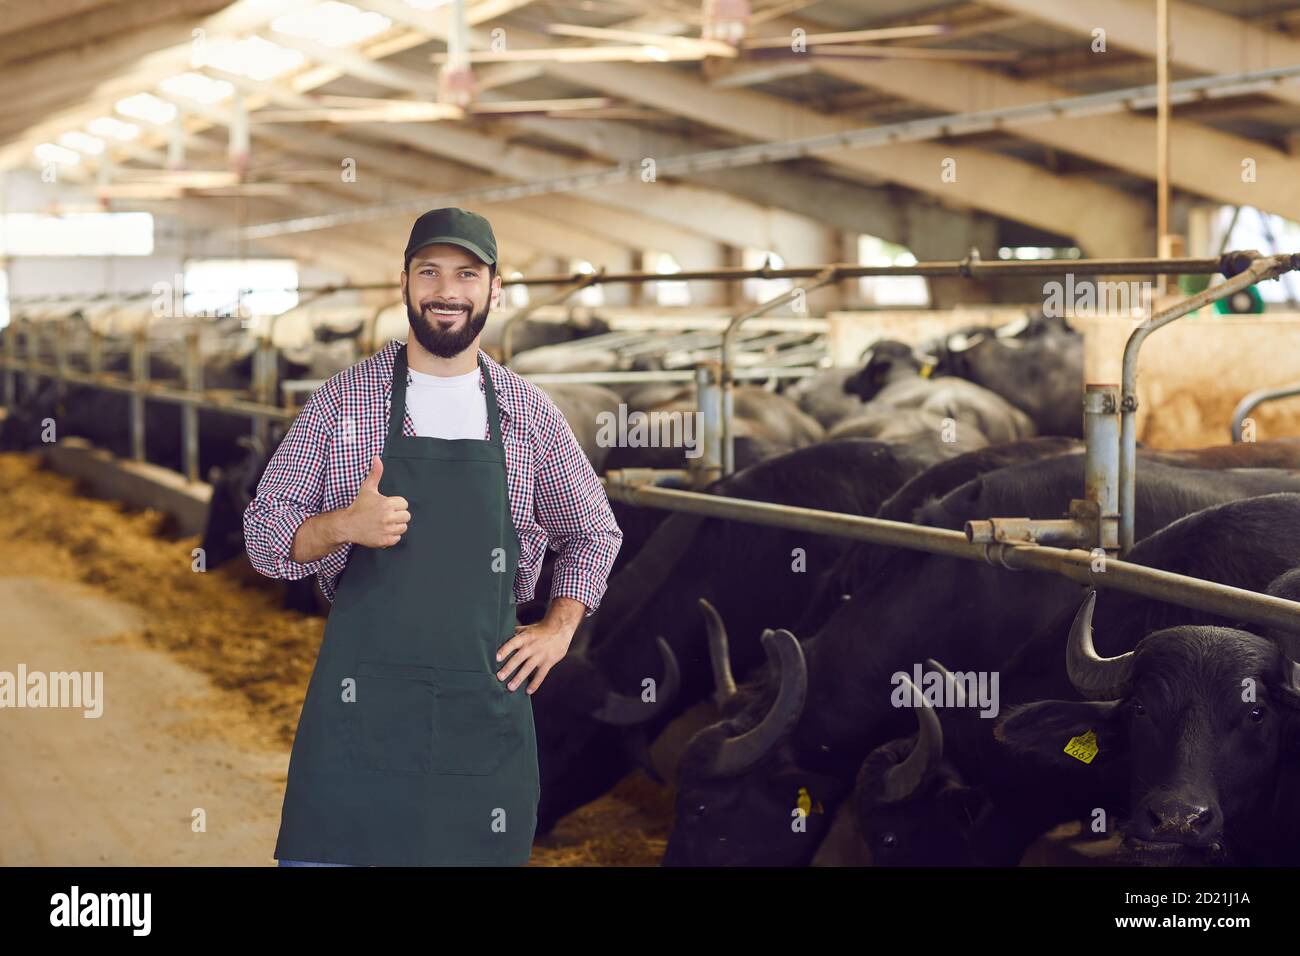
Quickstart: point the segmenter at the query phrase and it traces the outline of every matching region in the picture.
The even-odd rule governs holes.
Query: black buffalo
[[[1096,773],[1127,781],[1129,813],[1121,825],[1133,863],[1295,865],[1300,844],[1294,811],[1300,752],[1300,665],[1286,655],[1277,642],[1239,628],[1209,625],[1181,625],[1163,628],[1143,637],[1132,650],[1100,657],[1093,643],[1093,609],[1098,596],[1090,594],[1075,619],[1066,655],[1069,679],[1086,701],[1044,700],[1015,707],[999,724],[997,735],[1014,753],[1030,755],[1047,764],[1058,763],[1063,742],[1092,730],[1097,742]]]
[[[543,786],[538,829],[543,833],[560,817],[608,790],[668,720],[708,692],[711,683],[706,631],[696,603],[702,596],[714,604],[732,628],[735,671],[743,675],[763,657],[759,635],[768,628],[795,626],[826,573],[847,546],[849,539],[687,514],[671,514],[640,551],[610,582],[599,610],[588,625],[590,632],[554,667],[537,695],[535,708]],[[860,439],[818,444],[764,461],[711,484],[707,491],[726,496],[863,515],[874,514],[881,502],[933,459],[912,456],[910,448]],[[644,681],[664,677],[667,655],[680,665],[681,686],[673,701],[660,692],[653,701],[642,700]]]
[[[934,355],[934,374],[960,377],[992,391],[1029,416],[1039,434],[1081,437],[1083,433],[1084,355],[1083,336],[1068,327],[1064,322],[1039,315],[1031,318],[1014,334],[989,328],[964,330],[924,344],[920,350]]]
[[[246,553],[243,520],[244,513],[282,436],[278,434],[268,447],[250,436],[242,436],[237,440],[243,451],[243,456],[226,467],[215,467],[210,475],[212,491],[200,543],[208,571],[233,562],[241,562],[249,574],[261,584],[267,583],[265,578],[252,572]],[[306,578],[288,579],[278,582],[282,590],[282,606],[302,613],[328,615],[329,603],[320,590],[315,575]]]
[[[767,777],[792,767],[846,781],[856,772],[867,752],[882,742],[907,733],[910,717],[889,706],[889,676],[928,656],[950,661],[961,670],[991,670],[1029,637],[1044,630],[1077,596],[1077,584],[1045,575],[1013,575],[974,562],[897,550],[889,559],[878,562],[875,580],[865,581],[802,646],[806,661],[807,701],[788,737],[749,738],[756,759],[727,778],[707,772],[695,780],[684,774],[678,789],[679,810],[694,822],[673,830],[667,859],[709,863],[719,849],[715,831],[749,833],[748,845],[732,837],[726,842],[728,859],[734,859],[744,844],[762,854],[785,820],[779,803],[764,820],[739,821],[732,814],[701,814],[698,808],[736,802],[736,792],[767,793]],[[918,513],[928,524],[959,529],[967,519],[992,515],[1057,516],[1062,502],[1081,493],[1082,461],[1069,455],[995,471],[963,486]],[[1138,470],[1138,532],[1140,538],[1190,512],[1219,503],[1278,490],[1300,491],[1300,477],[1276,470],[1255,469],[1215,472],[1143,461]],[[786,726],[788,718],[767,721],[767,714],[782,696],[778,688],[789,675],[774,673],[754,682],[751,708],[731,720],[727,735],[702,733],[683,756],[682,767],[710,767],[727,737],[747,733],[760,726]],[[810,854],[783,861],[796,864],[808,861]]]
[[[1013,865],[1035,837],[1060,822],[1081,820],[1087,833],[1128,807],[1127,787],[1110,770],[1115,755],[1110,749],[1090,764],[1049,756],[1033,760],[996,743],[993,721],[969,706],[940,712],[917,713],[918,733],[879,746],[863,761],[852,798],[840,809],[835,829],[819,850],[817,861],[828,865],[892,864],[897,865]],[[1300,564],[1300,494],[1275,494],[1219,505],[1181,519],[1138,543],[1129,561],[1241,588],[1300,598],[1300,573],[1278,571]],[[1046,697],[1079,698],[1078,690],[1070,683],[1063,650],[1076,611],[1067,608],[1056,622],[999,666],[1001,709]],[[1099,598],[1098,627],[1108,634],[1106,648],[1131,647],[1153,630],[1196,625],[1224,626],[1233,622],[1214,615],[1120,591],[1108,591]]]

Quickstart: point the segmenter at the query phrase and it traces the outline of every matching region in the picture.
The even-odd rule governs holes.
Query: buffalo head
[[[1300,712],[1300,669],[1272,641],[1238,629],[1206,625],[1169,627],[1146,635],[1132,651],[1110,658],[1099,658],[1092,643],[1092,615],[1097,593],[1091,592],[1077,614],[1069,638],[1066,663],[1070,680],[1087,702],[1042,701],[1013,708],[1001,721],[995,735],[1015,750],[1034,753],[1058,763],[1076,760],[1065,752],[1067,742],[1083,739],[1096,773],[1119,772],[1127,777],[1130,796],[1130,818],[1122,824],[1127,844],[1141,863],[1207,863],[1249,858],[1266,835],[1280,777],[1290,757],[1296,717]]]

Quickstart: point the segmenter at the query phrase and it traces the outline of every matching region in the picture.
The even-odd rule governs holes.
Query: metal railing
[[[1100,589],[1112,588],[1243,621],[1300,632],[1300,603],[1096,554],[1078,548],[1068,549],[1024,542],[975,543],[969,523],[966,533],[874,518],[654,486],[654,477],[643,470],[612,470],[602,479],[608,498],[635,506],[651,507],[840,537],[986,563],[1009,570],[1034,570],[1051,572]]]
[[[1234,443],[1243,441],[1244,422],[1255,408],[1262,404],[1291,397],[1300,396],[1300,385],[1293,385],[1284,387],[1258,390],[1247,394],[1234,409],[1230,427],[1231,438]]]
[[[743,323],[811,291],[847,278],[874,275],[956,276],[972,279],[1024,275],[1141,275],[1215,272],[1225,274],[1226,281],[1182,300],[1147,319],[1131,334],[1124,352],[1122,386],[1091,386],[1085,402],[1086,472],[1085,497],[1070,504],[1070,518],[1063,521],[1025,521],[992,517],[971,532],[982,542],[1023,543],[1048,539],[1126,554],[1133,544],[1136,386],[1137,359],[1142,344],[1151,333],[1194,310],[1262,280],[1277,277],[1300,266],[1300,255],[1263,256],[1256,252],[1232,252],[1215,258],[982,261],[974,250],[965,260],[882,267],[839,264],[783,269],[723,269],[671,274],[674,280],[797,277],[814,279],[806,289],[796,288],[734,314],[722,334],[718,362],[702,362],[694,371],[698,404],[704,424],[704,451],[691,465],[696,487],[734,471],[733,386],[743,373],[733,367],[735,342]],[[131,339],[131,378],[108,376],[93,365],[89,374],[71,372],[61,351],[53,369],[36,362],[35,341],[29,336],[27,361],[18,359],[16,336],[4,335],[5,403],[14,402],[16,371],[130,393],[132,457],[143,459],[145,399],[177,402],[187,409],[182,419],[185,476],[197,478],[197,408],[251,417],[254,433],[265,439],[269,422],[291,420],[296,413],[275,406],[275,352],[267,335],[259,338],[253,364],[252,401],[203,393],[196,333],[187,334],[184,388],[174,388],[147,381],[147,343],[142,333]],[[547,300],[560,302],[579,289],[596,283],[662,281],[663,273],[601,273],[566,276],[567,289]],[[626,380],[664,380],[664,372],[623,373]],[[547,284],[549,277],[532,277],[529,284]]]

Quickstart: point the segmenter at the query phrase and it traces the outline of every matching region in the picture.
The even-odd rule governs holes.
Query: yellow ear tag
[[[1065,753],[1089,765],[1099,751],[1095,730],[1090,729],[1085,734],[1074,737],[1069,740],[1064,748]]]
[[[919,373],[922,378],[929,378],[935,367],[933,363],[926,363],[920,368]]]

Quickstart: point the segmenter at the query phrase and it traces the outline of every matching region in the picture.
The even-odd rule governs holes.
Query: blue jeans
[[[284,867],[289,867],[293,866],[304,867],[358,866],[351,864],[316,862],[303,861],[280,859],[277,866]]]

